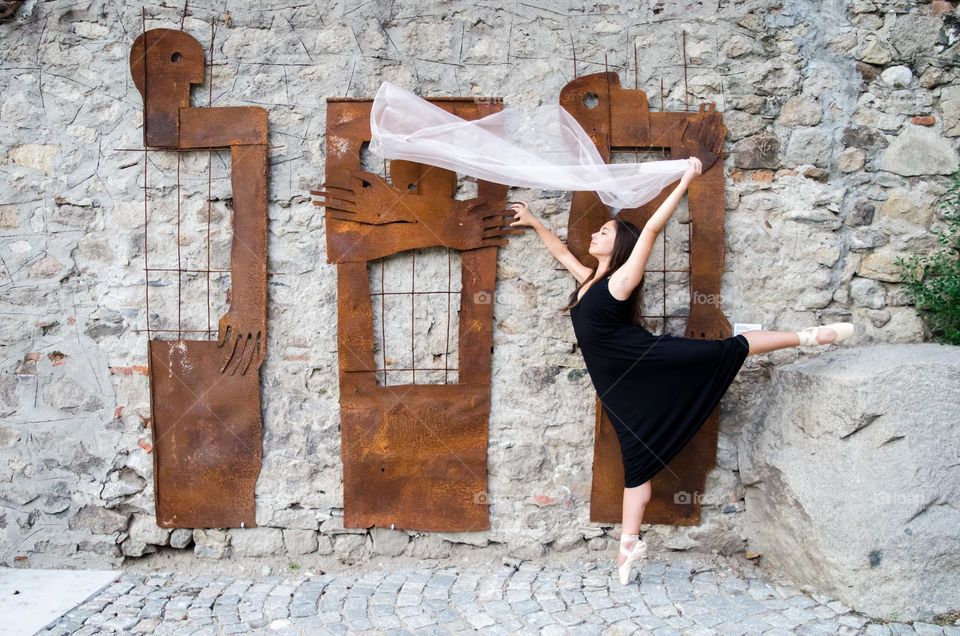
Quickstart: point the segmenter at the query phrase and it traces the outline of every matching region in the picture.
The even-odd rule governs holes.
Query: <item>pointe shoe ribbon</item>
[[[814,346],[822,344],[835,344],[850,337],[854,334],[854,327],[853,323],[847,322],[838,322],[804,329],[798,332],[801,346]],[[816,339],[820,328],[826,328],[833,329],[837,335],[835,339],[827,343],[818,343]]]
[[[627,585],[631,568],[633,563],[645,557],[647,550],[647,546],[642,539],[638,539],[632,550],[627,550],[624,546],[620,545],[620,552],[628,557],[622,564],[617,567],[620,583],[623,585]]]

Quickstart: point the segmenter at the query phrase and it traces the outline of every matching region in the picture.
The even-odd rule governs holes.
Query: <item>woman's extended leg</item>
[[[630,488],[624,488],[622,515],[621,540],[620,545],[631,551],[637,541],[645,508],[650,501],[652,489],[650,479],[648,481],[638,486]],[[622,564],[626,558],[625,554],[619,553],[615,562],[618,566]]]
[[[750,330],[741,333],[749,342],[749,355],[758,354],[800,345],[800,338],[797,332],[783,331]],[[817,332],[817,343],[826,344],[832,342],[837,336],[836,331],[831,328],[821,327]]]

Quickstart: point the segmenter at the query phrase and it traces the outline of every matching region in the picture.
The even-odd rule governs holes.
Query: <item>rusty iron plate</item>
[[[589,133],[605,161],[609,162],[613,149],[668,148],[671,160],[695,156],[702,160],[703,173],[690,183],[688,192],[691,232],[689,267],[691,297],[719,298],[724,258],[724,187],[722,140],[726,130],[714,105],[701,105],[699,112],[651,112],[646,94],[642,90],[622,88],[617,72],[583,75],[569,82],[561,91],[560,103]],[[715,464],[718,427],[718,409],[714,411],[694,438],[652,481],[652,498],[645,511],[643,522],[676,525],[695,525],[700,523],[700,501],[696,496],[688,502],[674,501],[674,492],[703,493],[706,476]],[[623,471],[617,435],[595,395],[596,420],[590,518],[593,522],[616,523],[622,521]],[[607,209],[594,192],[574,192],[568,224],[568,247],[585,265],[595,268],[598,261],[588,253],[591,232],[609,219]],[[691,303],[685,337],[720,338],[731,336],[731,326],[717,304]],[[675,186],[670,186],[643,207],[621,210],[620,216],[641,228]]]
[[[144,102],[144,147],[173,150],[230,148],[233,197],[233,238],[231,249],[229,311],[218,320],[217,340],[165,340],[148,338],[157,523],[161,527],[256,527],[254,492],[262,458],[260,371],[267,349],[267,251],[268,119],[266,110],[258,107],[190,107],[191,86],[204,82],[206,61],[202,45],[190,35],[180,30],[154,29],[141,33],[130,50],[130,71]]]
[[[456,201],[457,174],[441,168],[400,160],[390,161],[390,181],[361,169],[361,146],[370,139],[369,121],[372,99],[327,99],[327,150],[325,184],[314,203],[326,208],[328,262],[337,263],[338,297],[338,341],[341,417],[341,452],[344,469],[343,505],[345,527],[390,527],[431,531],[475,531],[489,528],[487,481],[487,458],[492,342],[493,304],[498,246],[506,245],[506,236],[523,230],[504,228],[506,186],[478,180],[476,198]],[[457,384],[438,384],[377,385],[371,296],[367,263],[396,253],[432,246],[442,246],[459,251],[461,256]],[[474,119],[499,110],[498,100],[442,98],[429,100],[465,119]]]
[[[220,351],[215,341],[183,340],[152,340],[148,342],[156,508],[157,525],[164,528],[211,528],[256,527],[254,489],[260,469],[262,456],[259,380],[257,373],[238,374],[220,373]]]

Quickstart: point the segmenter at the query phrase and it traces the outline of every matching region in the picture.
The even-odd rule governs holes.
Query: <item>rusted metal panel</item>
[[[698,297],[719,298],[724,256],[724,187],[722,143],[726,130],[714,105],[701,105],[699,112],[651,112],[644,91],[621,88],[619,74],[611,72],[579,76],[561,90],[560,102],[590,135],[605,161],[610,161],[612,149],[668,148],[671,160],[695,156],[702,160],[703,173],[691,182],[688,191],[691,231],[689,266],[691,299]],[[703,493],[706,475],[715,464],[718,426],[718,408],[684,450],[652,480],[653,495],[644,515],[645,522],[692,526],[700,522],[700,503],[695,496],[689,503],[674,501],[673,492]],[[597,522],[619,522],[622,518],[623,472],[616,435],[596,396],[596,421],[590,520]],[[607,210],[594,192],[574,192],[568,224],[568,247],[582,262],[596,268],[597,261],[588,251],[591,232],[609,219]],[[731,326],[717,303],[692,303],[685,333],[686,337],[719,338],[731,336]],[[621,210],[621,217],[641,227],[671,192],[672,186],[641,208]],[[659,271],[649,266],[647,271]]]
[[[323,190],[311,192],[321,198],[313,202],[326,208],[328,262],[338,264],[338,338],[341,409],[341,452],[344,468],[344,526],[349,527],[387,526],[430,531],[469,531],[489,528],[487,489],[487,457],[493,310],[497,247],[506,244],[506,236],[523,231],[504,227],[512,215],[505,213],[506,186],[478,180],[477,197],[463,201],[453,199],[457,181],[455,172],[402,160],[390,162],[390,181],[360,169],[360,146],[370,139],[369,121],[372,99],[327,99],[326,178]],[[367,269],[368,262],[399,252],[430,246],[444,246],[461,251],[458,384],[377,385],[374,355],[373,316]],[[501,107],[494,100],[448,99],[430,100],[466,120],[481,117]]]
[[[190,108],[190,88],[204,81],[205,59],[202,45],[186,32],[164,28],[145,31],[133,44],[130,57],[131,74],[144,102],[144,146],[166,149],[230,148],[233,197],[233,241],[231,247],[231,282],[229,310],[217,323],[217,340],[151,340],[148,333],[155,490],[158,526],[163,527],[256,527],[254,491],[262,458],[260,372],[267,350],[267,242],[268,128],[267,111],[258,107]],[[145,211],[147,191],[146,173],[144,181]]]
[[[488,504],[486,490],[489,390],[477,384],[383,386],[351,394],[341,399],[341,438],[344,473],[344,526],[349,527],[375,526],[438,531],[468,531],[489,528]]]
[[[258,374],[222,374],[216,362],[221,353],[214,340],[148,340],[151,414],[152,418],[156,518],[158,526],[168,528],[255,527],[254,489],[261,465],[262,453],[259,380]]]
[[[231,288],[230,311],[219,319],[218,342],[224,348],[219,352],[223,362],[222,371],[246,373],[251,367],[258,371],[266,357],[267,343],[267,199],[268,153],[266,144],[231,147],[231,181],[233,192],[233,239],[231,247]]]

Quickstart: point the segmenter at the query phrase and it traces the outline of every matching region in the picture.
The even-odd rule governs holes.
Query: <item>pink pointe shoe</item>
[[[633,548],[629,550],[623,545],[620,546],[620,553],[626,555],[626,560],[620,565],[617,568],[621,585],[627,585],[630,578],[630,571],[633,563],[645,557],[647,550],[647,546],[642,539],[638,539]]]
[[[848,338],[853,335],[855,331],[853,323],[847,322],[840,322],[814,327],[810,327],[797,332],[799,336],[801,346],[814,346],[824,344],[836,344]],[[817,342],[816,337],[820,334],[819,329],[830,328],[835,331],[837,335],[835,339],[829,342],[823,343]]]

